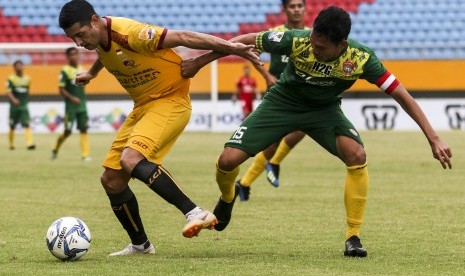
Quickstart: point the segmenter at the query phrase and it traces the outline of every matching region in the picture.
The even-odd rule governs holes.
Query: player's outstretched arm
[[[75,81],[76,85],[81,86],[87,85],[91,80],[97,76],[99,72],[103,69],[104,65],[102,63],[98,58],[88,72],[81,73],[77,74],[76,79]]]
[[[438,160],[441,164],[444,169],[448,168],[452,168],[451,161],[452,153],[450,147],[446,143],[441,140],[439,136],[432,127],[421,108],[418,104],[408,92],[402,84],[399,84],[390,94],[402,107],[406,112],[419,126],[423,132],[427,139],[431,147],[434,158]]]
[[[209,63],[222,57],[229,55],[229,54],[219,51],[214,50],[216,49],[210,49],[214,51],[212,51],[199,56],[193,59],[183,60],[181,71],[182,76],[185,78],[191,78],[195,76],[199,70]],[[233,38],[228,42],[235,44],[250,45],[247,47],[254,47],[257,34],[252,32],[251,34],[241,35]],[[260,61],[258,56],[255,52],[251,51],[251,52],[258,63],[253,61],[254,66],[263,66],[262,62]],[[165,37],[164,47],[166,47],[166,39]]]
[[[228,41],[222,39],[211,35],[189,31],[175,30],[167,32],[162,45],[163,48],[171,48],[179,46],[182,46],[194,49],[207,50],[212,50],[220,53],[240,56],[250,61],[255,64],[261,64],[259,57],[253,50],[254,48],[254,43],[248,44],[238,42]]]

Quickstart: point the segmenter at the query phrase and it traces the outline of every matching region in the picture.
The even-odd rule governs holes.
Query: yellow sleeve
[[[138,23],[131,29],[131,33],[129,35],[129,46],[135,51],[139,53],[151,56],[155,54],[156,51],[163,49],[161,46],[162,45],[168,29],[150,24]]]

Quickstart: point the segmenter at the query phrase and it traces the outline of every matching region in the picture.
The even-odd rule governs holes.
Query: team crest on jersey
[[[153,28],[150,27],[142,29],[140,33],[139,34],[139,38],[143,40],[151,40],[155,38],[155,30]]]
[[[268,35],[268,39],[271,41],[276,42],[280,42],[282,39],[284,35],[284,32],[272,32]]]
[[[349,60],[347,60],[343,63],[342,68],[343,74],[346,76],[350,76],[354,70],[354,64]]]

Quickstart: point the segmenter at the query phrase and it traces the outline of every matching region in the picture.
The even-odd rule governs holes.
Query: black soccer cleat
[[[358,236],[352,236],[346,241],[345,246],[344,256],[355,257],[365,257],[367,256],[367,252],[363,247]]]
[[[250,192],[251,187],[243,186],[240,182],[240,180],[238,180],[237,182],[236,180],[236,185],[238,185],[239,189],[239,195],[240,201],[247,201],[249,200]]]
[[[35,150],[36,149],[36,145],[31,145],[27,147],[27,150]]]
[[[266,172],[267,172],[266,175],[268,182],[275,187],[279,187],[279,177],[280,165],[278,164],[274,164],[267,162],[265,166]]]
[[[216,206],[213,212],[213,213],[216,217],[218,221],[218,223],[214,226],[215,230],[219,231],[223,231],[227,226],[229,223],[231,219],[232,210],[234,205],[234,203],[239,193],[239,184],[235,182],[235,194],[233,199],[231,203],[227,203],[223,201],[220,197]]]

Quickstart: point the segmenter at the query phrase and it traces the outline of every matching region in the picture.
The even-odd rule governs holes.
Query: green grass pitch
[[[88,163],[80,161],[78,135],[74,133],[64,145],[57,160],[50,161],[50,151],[57,135],[35,135],[37,150],[32,152],[25,149],[23,135],[17,134],[16,150],[8,151],[5,134],[0,137],[0,275],[262,275],[465,275],[465,152],[463,144],[463,132],[442,132],[441,137],[452,146],[453,156],[453,170],[444,170],[432,156],[428,143],[420,132],[363,132],[362,136],[366,144],[371,182],[362,236],[362,242],[369,252],[366,259],[355,259],[343,257],[345,222],[343,199],[345,168],[338,159],[328,154],[311,140],[306,139],[293,150],[281,166],[281,187],[276,189],[267,183],[263,174],[253,185],[250,202],[236,202],[231,225],[223,232],[203,230],[195,239],[182,238],[181,230],[186,221],[181,213],[161,199],[140,182],[132,181],[131,186],[139,201],[141,213],[147,233],[157,249],[157,254],[152,256],[108,257],[109,253],[124,248],[130,241],[113,214],[99,180],[102,169],[100,164],[113,138],[114,134],[96,134],[90,136],[93,161]],[[181,185],[186,193],[200,206],[212,210],[220,193],[214,181],[215,161],[230,133],[184,133],[166,159],[164,165]],[[91,230],[93,239],[89,253],[77,262],[60,262],[47,251],[44,238],[46,230],[53,221],[62,216],[75,216],[84,220]],[[245,171],[248,161],[242,168],[241,176]]]

